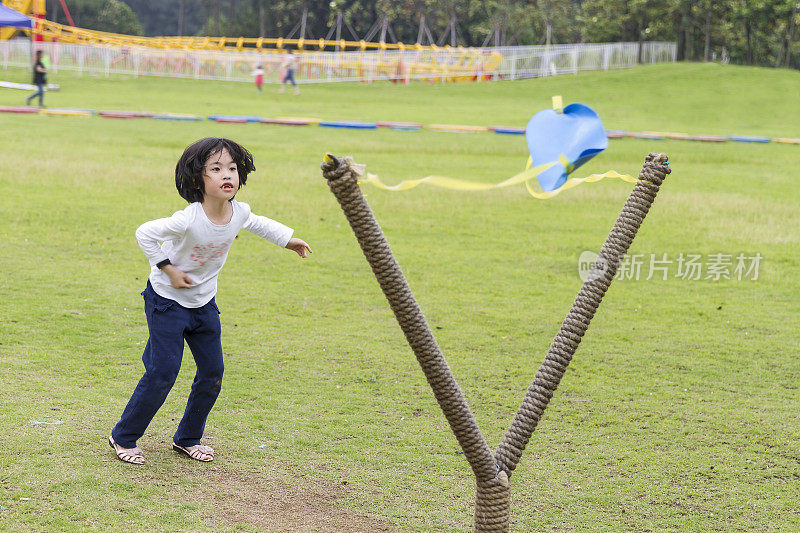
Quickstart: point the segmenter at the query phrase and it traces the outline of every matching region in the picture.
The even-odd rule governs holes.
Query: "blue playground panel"
[[[377,124],[373,122],[345,121],[320,121],[318,126],[334,128],[355,129],[377,129]]]
[[[738,142],[761,143],[767,143],[771,142],[771,138],[764,137],[750,136],[728,136],[728,139]]]

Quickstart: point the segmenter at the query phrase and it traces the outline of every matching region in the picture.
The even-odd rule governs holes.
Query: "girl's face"
[[[235,195],[239,188],[239,176],[237,166],[227,150],[224,148],[218,152],[211,154],[206,161],[203,171],[204,187],[204,202],[209,198],[221,200],[231,200]]]

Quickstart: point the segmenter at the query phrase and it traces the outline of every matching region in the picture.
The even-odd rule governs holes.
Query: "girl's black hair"
[[[190,203],[203,201],[204,193],[204,186],[203,171],[208,158],[226,149],[237,166],[240,188],[245,185],[248,174],[255,170],[252,154],[246,149],[230,139],[209,137],[198,141],[187,147],[176,165],[175,174],[176,187],[181,197]]]

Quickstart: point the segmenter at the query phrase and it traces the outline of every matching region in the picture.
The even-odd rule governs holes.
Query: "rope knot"
[[[358,182],[361,177],[365,174],[365,165],[355,163],[351,156],[337,157],[331,154],[326,154],[325,158],[321,166],[323,172],[323,176],[329,181],[339,180],[347,176],[354,181]]]
[[[639,179],[649,182],[658,187],[662,184],[667,175],[671,173],[671,169],[669,166],[668,156],[663,153],[651,153],[646,156],[645,162],[639,175]]]
[[[321,166],[323,172],[323,176],[328,180],[334,180],[343,177],[350,169],[353,160],[350,156],[338,157],[327,153]]]

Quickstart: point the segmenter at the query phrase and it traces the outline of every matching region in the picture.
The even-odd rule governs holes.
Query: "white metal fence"
[[[618,43],[486,48],[447,48],[435,50],[316,52],[308,51],[298,54],[299,66],[294,77],[301,83],[423,79],[437,81],[460,79],[513,79],[538,77],[589,70],[602,70],[630,67],[640,63],[672,62],[676,60],[676,43],[646,42],[640,43]],[[283,54],[273,52],[182,50],[164,50],[55,43],[36,43],[35,48],[44,50],[50,57],[52,71],[67,70],[103,75],[119,74],[139,76],[159,76],[238,81],[251,81],[254,67],[261,64],[265,70],[265,82],[280,82]],[[10,66],[31,67],[31,46],[29,40],[17,39],[9,41],[0,41],[0,62],[4,69]]]
[[[504,47],[495,49],[504,57],[499,70],[504,76],[512,79],[538,77],[568,73],[575,73],[586,70],[603,70],[632,67],[639,64],[639,43],[572,44],[545,46]],[[644,42],[641,46],[641,63],[645,64],[677,61],[677,47],[675,43],[663,42]]]

